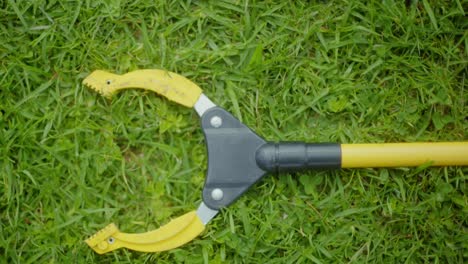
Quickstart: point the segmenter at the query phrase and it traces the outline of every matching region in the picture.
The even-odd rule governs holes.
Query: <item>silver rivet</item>
[[[213,116],[210,121],[210,123],[213,127],[218,128],[222,125],[222,119],[218,116]]]
[[[113,237],[109,237],[108,239],[108,243],[111,244],[112,244],[116,241],[115,240]]]
[[[218,188],[214,188],[216,189],[213,189],[211,193],[212,199],[216,201],[221,201],[219,200],[223,199],[223,195],[224,195],[222,190]]]

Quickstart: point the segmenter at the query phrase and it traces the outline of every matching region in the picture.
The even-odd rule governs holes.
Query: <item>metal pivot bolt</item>
[[[217,116],[213,116],[210,120],[210,123],[213,127],[218,128],[222,125],[222,121],[221,117]]]
[[[216,188],[212,190],[211,195],[212,199],[216,201],[219,201],[223,199],[223,196],[224,194],[222,190],[218,188]]]

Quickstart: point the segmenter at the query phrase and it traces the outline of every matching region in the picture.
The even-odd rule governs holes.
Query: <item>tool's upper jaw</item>
[[[120,90],[134,88],[140,88],[153,91],[175,102],[188,107],[194,107],[200,117],[209,109],[216,106],[208,97],[203,94],[201,89],[194,83],[182,76],[175,73],[153,69],[151,70],[137,70],[123,75],[119,75],[100,70],[97,70],[93,72],[83,80],[83,84],[89,87],[107,97],[111,97],[115,93]]]
[[[201,95],[202,91],[195,83],[180,75],[172,72],[154,69],[148,69],[144,70],[137,70],[121,75],[115,74],[100,70],[96,70],[83,80],[83,83],[87,86],[97,91],[108,98],[117,91],[119,90],[131,88],[140,88],[153,91],[175,102],[188,107],[193,107]]]

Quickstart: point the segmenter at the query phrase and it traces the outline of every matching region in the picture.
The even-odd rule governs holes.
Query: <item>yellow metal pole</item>
[[[404,167],[417,166],[428,163],[432,166],[445,166],[468,165],[468,142],[438,142],[436,143],[394,143],[372,144],[342,144],[342,168],[389,167]]]

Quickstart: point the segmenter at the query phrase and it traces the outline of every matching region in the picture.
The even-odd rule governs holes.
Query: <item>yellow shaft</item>
[[[468,142],[439,142],[437,143],[395,143],[373,144],[342,144],[342,168],[386,167],[398,167],[417,166],[428,163],[432,166],[441,166],[468,165]]]

